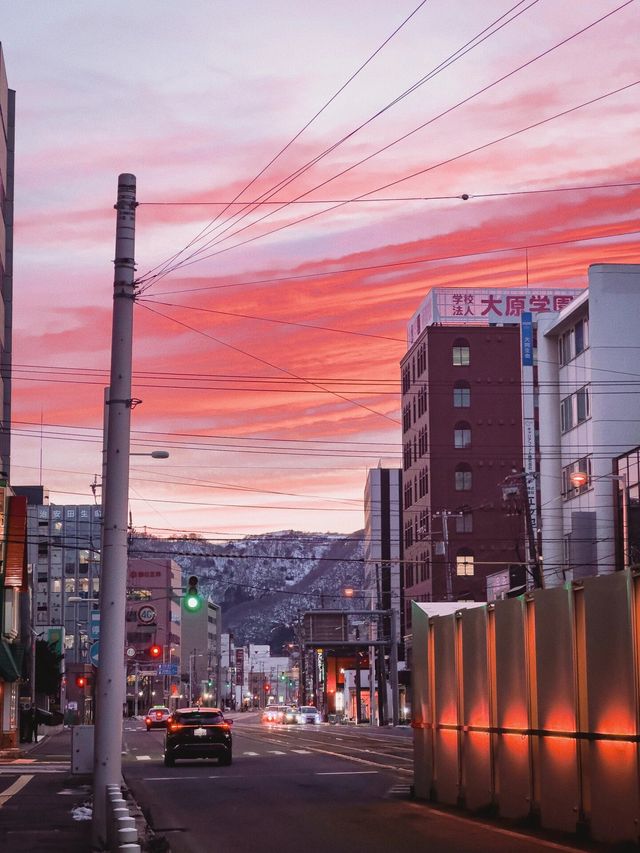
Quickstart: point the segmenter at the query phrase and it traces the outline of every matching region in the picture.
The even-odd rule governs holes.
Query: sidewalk
[[[77,819],[82,816],[91,794],[91,775],[70,775],[71,731],[60,726],[50,728],[42,726],[39,731],[45,735],[36,743],[20,744],[22,757],[15,759],[0,759],[0,849],[18,853],[86,853],[91,850],[91,821]]]

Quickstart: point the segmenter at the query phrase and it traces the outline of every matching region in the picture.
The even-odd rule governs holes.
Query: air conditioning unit
[[[445,554],[445,546],[444,541],[436,541],[435,544],[435,555],[438,556],[444,556]]]

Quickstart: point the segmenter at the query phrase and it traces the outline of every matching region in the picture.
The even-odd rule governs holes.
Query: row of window
[[[427,454],[428,450],[428,433],[426,425],[419,430],[417,435],[407,441],[403,445],[403,467],[405,471],[409,469],[413,463]]]
[[[558,338],[558,358],[560,366],[566,365],[585,350],[589,345],[589,328],[588,319],[586,318],[577,322],[574,327],[566,331],[563,335]]]
[[[585,385],[562,400],[560,406],[561,432],[566,432],[589,418],[591,414],[590,395],[589,386]]]

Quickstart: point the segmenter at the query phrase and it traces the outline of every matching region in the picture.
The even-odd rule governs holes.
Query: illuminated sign
[[[498,288],[432,288],[427,295],[410,321],[408,327],[408,342],[410,346],[425,328],[434,324],[472,324],[476,325],[520,323],[523,314],[531,314],[533,323],[540,314],[558,312],[567,306],[581,290]]]

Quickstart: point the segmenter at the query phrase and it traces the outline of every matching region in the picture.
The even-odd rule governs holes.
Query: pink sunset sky
[[[524,286],[537,287],[584,287],[591,262],[640,262],[640,92],[640,4],[597,0],[503,2],[343,0],[187,0],[182,4],[121,0],[104,4],[37,0],[3,4],[0,32],[10,86],[17,91],[14,266],[13,484],[44,483],[56,503],[92,503],[91,482],[101,469],[102,394],[109,377],[115,198],[118,173],[132,172],[138,181],[137,260],[143,292],[135,313],[134,395],[144,401],[133,413],[132,450],[169,449],[170,460],[132,459],[130,497],[134,525],[165,535],[194,531],[215,539],[285,529],[351,532],[363,526],[362,498],[367,468],[401,462],[399,362],[406,349],[406,324],[430,286]],[[181,262],[176,270],[154,277],[172,258]]]

